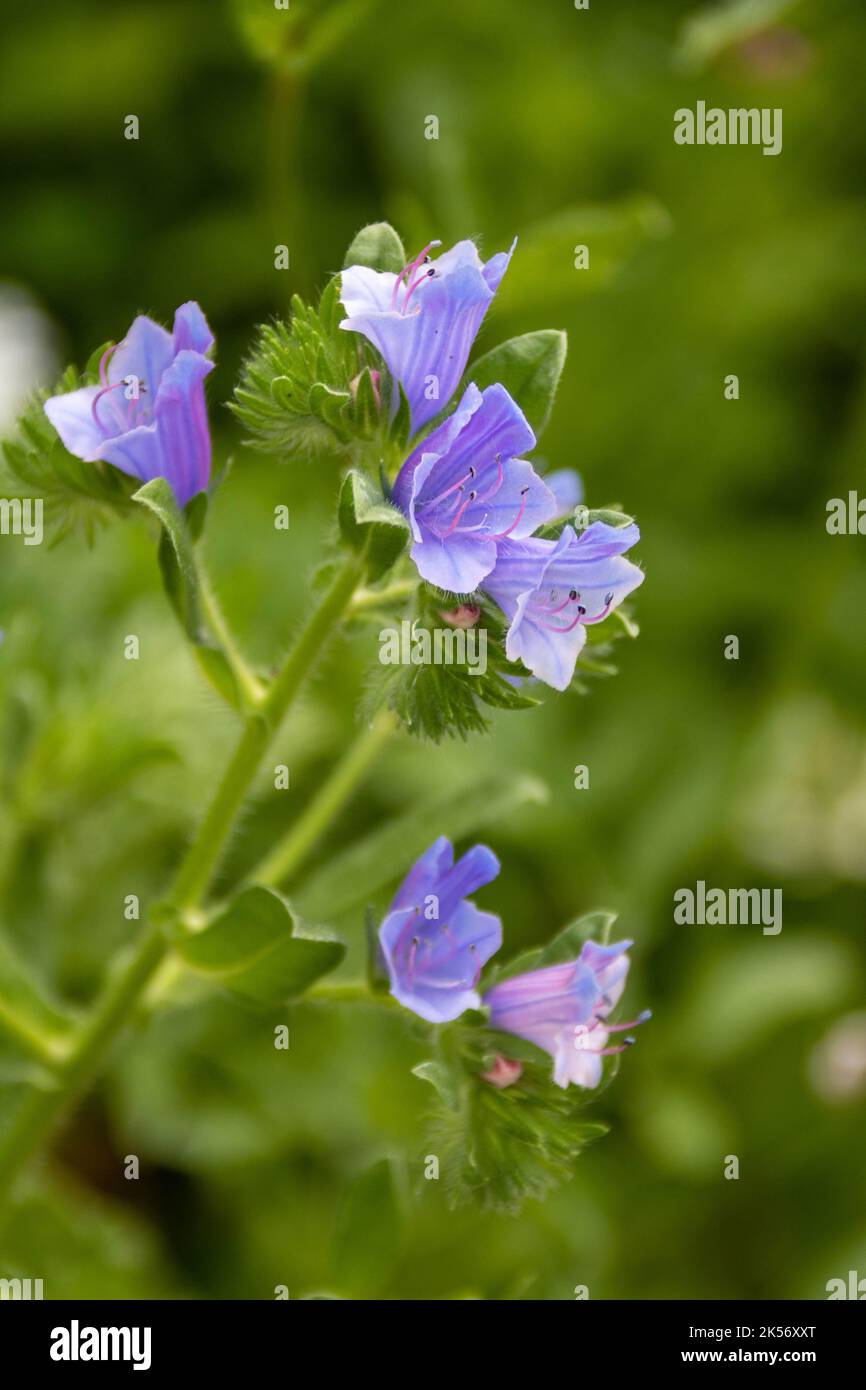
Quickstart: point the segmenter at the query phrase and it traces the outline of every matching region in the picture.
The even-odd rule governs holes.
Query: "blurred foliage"
[[[866,1264],[864,1085],[831,1100],[815,1083],[812,1059],[842,1015],[863,1006],[866,565],[862,538],[826,535],[826,500],[862,486],[866,412],[863,6],[631,0],[578,12],[565,0],[483,6],[401,4],[398,24],[381,4],[146,1],[132,11],[76,1],[12,13],[0,59],[4,275],[30,293],[55,326],[60,357],[40,388],[147,309],[164,321],[188,297],[200,300],[218,334],[218,366],[208,385],[219,456],[236,462],[212,505],[204,546],[222,603],[259,669],[270,668],[307,607],[311,572],[332,521],[338,471],[329,459],[287,464],[243,449],[227,403],[259,325],[322,292],[358,227],[388,217],[412,247],[478,234],[487,252],[521,240],[477,350],[547,325],[569,332],[569,353],[542,454],[551,467],[577,466],[592,499],[620,499],[639,520],[647,579],[634,602],[642,639],[618,645],[618,677],[527,712],[495,711],[490,736],[434,750],[404,740],[389,747],[289,894],[301,907],[333,902],[350,974],[363,970],[365,903],[381,910],[412,856],[398,838],[357,898],[350,845],[423,798],[455,803],[506,771],[548,784],[551,794],[493,806],[483,831],[505,866],[484,905],[502,912],[511,951],[533,948],[580,912],[610,906],[637,944],[626,998],[655,1012],[591,1115],[612,1129],[579,1158],[572,1182],[517,1217],[447,1208],[442,1182],[423,1181],[425,1037],[395,1010],[305,1002],[263,1016],[186,982],[169,990],[73,1123],[10,1230],[2,1257],[14,1273],[44,1278],[46,1297],[117,1296],[347,1296],[568,1299],[584,1283],[593,1297],[822,1297],[827,1279]],[[93,995],[107,959],[139,926],[123,916],[126,895],[156,900],[229,750],[234,721],[201,679],[160,591],[152,534],[118,522],[56,551],[0,536],[2,755],[0,918],[26,974],[75,1007]],[[263,774],[225,869],[236,876],[261,856],[314,793],[350,737],[375,634],[362,623],[335,645],[273,750],[292,770],[288,796]],[[672,140],[674,109],[696,103],[784,108],[784,150],[680,148]],[[696,882],[783,888],[784,931],[673,925],[672,893]],[[0,1070],[21,1080],[24,1061],[4,1042]],[[139,1182],[122,1179],[125,1154],[141,1157]],[[127,633],[140,636],[141,660],[122,659]],[[139,114],[140,140],[122,139],[126,114]],[[273,529],[275,506],[290,506],[291,530]],[[740,1180],[722,1178],[727,1154],[740,1156]],[[722,657],[727,634],[740,636],[739,661]],[[722,395],[728,373],[740,375],[740,400]],[[273,268],[278,244],[290,247],[291,270]],[[277,1024],[290,1026],[290,1050],[273,1047]],[[590,789],[574,790],[575,765],[588,765]],[[439,140],[423,139],[428,114],[439,116]],[[574,269],[577,245],[589,246],[589,269]]]

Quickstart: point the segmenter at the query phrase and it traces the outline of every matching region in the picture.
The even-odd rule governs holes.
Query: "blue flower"
[[[501,946],[502,929],[499,917],[479,910],[465,896],[491,881],[499,874],[499,861],[489,848],[479,845],[468,851],[455,865],[452,843],[441,836],[418,860],[402,884],[379,931],[379,942],[391,983],[391,992],[399,1002],[429,1022],[442,1023],[454,1020],[467,1009],[479,1007],[480,998],[476,988],[482,967]]]
[[[100,385],[86,387],[46,400],[44,410],[68,451],[87,462],[102,460],[143,482],[162,476],[171,484],[180,507],[207,487],[210,475],[211,446],[203,383],[214,364],[205,356],[215,341],[202,311],[195,302],[187,302],[176,311],[172,335],[147,316],[137,316],[124,340],[104,354],[100,367]]]
[[[648,1010],[628,1022],[611,1024],[606,1020],[623,992],[630,962],[626,953],[633,942],[627,940],[608,946],[586,941],[577,959],[508,978],[486,993],[482,1002],[490,1009],[490,1027],[520,1036],[548,1052],[554,1059],[554,1082],[564,1089],[571,1083],[584,1087],[595,1087],[601,1078],[602,1057],[624,1051],[635,1040],[628,1038],[622,1045],[608,1046],[609,1035],[641,1024],[651,1016]]]
[[[340,327],[363,334],[380,353],[393,379],[401,385],[409,403],[413,433],[444,408],[458,386],[482,320],[507,269],[514,247],[483,263],[472,240],[462,241],[433,261],[427,253],[440,242],[434,241],[398,275],[355,265],[341,272],[341,299],[347,314]],[[396,411],[397,392],[391,406]]]
[[[393,502],[409,517],[414,541],[411,553],[421,577],[447,591],[466,594],[473,592],[494,567],[497,559],[497,545],[509,536],[526,537],[557,514],[557,499],[530,465],[516,456],[535,447],[535,437],[523,414],[503,386],[494,384],[482,392],[471,383],[453,414],[420,443],[401,468],[393,488]]]
[[[639,540],[639,529],[633,524],[617,528],[595,521],[579,536],[567,525],[557,541],[537,539],[499,541],[496,566],[482,585],[510,620],[505,653],[511,661],[520,661],[536,676],[557,690],[565,690],[571,682],[579,653],[586,639],[586,625],[600,621],[643,581],[643,572],[622,555]]]

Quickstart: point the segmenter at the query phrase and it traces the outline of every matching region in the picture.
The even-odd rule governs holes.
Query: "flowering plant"
[[[113,967],[85,1016],[46,1000],[12,951],[0,959],[0,1023],[38,1068],[0,1145],[0,1200],[13,1194],[22,1169],[104,1065],[115,1036],[149,1010],[169,1006],[179,981],[190,977],[263,1010],[302,998],[397,1004],[429,1032],[435,1055],[414,1069],[440,1097],[433,1123],[451,1198],[512,1207],[566,1174],[585,1141],[602,1131],[576,1118],[581,1092],[599,1087],[604,1059],[626,1047],[609,1039],[627,1025],[610,1022],[628,969],[627,942],[608,943],[609,917],[584,918],[515,966],[487,966],[504,944],[501,919],[470,900],[500,872],[495,854],[479,844],[455,862],[451,840],[544,793],[533,778],[500,775],[378,827],[290,901],[283,895],[384,743],[401,730],[434,740],[484,731],[492,710],[529,711],[546,689],[584,691],[587,675],[612,673],[607,657],[612,637],[638,631],[622,605],[644,576],[626,555],[640,540],[634,521],[613,508],[593,512],[580,502],[581,484],[570,469],[547,474],[534,452],[549,417],[565,359],[565,336],[552,330],[523,334],[472,360],[474,340],[505,275],[519,273],[516,243],[484,262],[472,241],[407,257],[393,228],[380,223],[361,230],[315,307],[294,300],[291,317],[260,328],[231,405],[252,446],[288,461],[318,455],[336,460],[334,541],[311,582],[312,602],[286,658],[273,670],[252,664],[222,611],[201,554],[210,500],[226,476],[213,468],[204,383],[213,366],[214,336],[201,308],[191,301],[177,309],[171,334],[145,315],[28,411],[4,455],[17,484],[41,491],[61,535],[81,523],[88,532],[112,514],[141,517],[155,529],[164,589],[202,674],[241,725],[236,746],[163,896],[147,905],[147,927],[126,962]],[[226,850],[263,762],[309,673],[338,629],[351,629],[374,655],[376,638],[396,623],[407,624],[414,639],[447,633],[449,659],[371,664],[360,737],[284,836],[239,873],[226,868]],[[377,929],[371,922],[366,980],[342,974],[346,944],[322,922],[389,887],[419,854]],[[467,656],[470,635],[484,647],[484,667]]]

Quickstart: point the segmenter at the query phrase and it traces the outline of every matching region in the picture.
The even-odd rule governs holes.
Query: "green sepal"
[[[584,1120],[583,1112],[589,1098],[579,1087],[560,1088],[553,1083],[551,1057],[512,1035],[491,1031],[478,1020],[466,1023],[466,1015],[456,1023],[437,1029],[438,1055],[414,1068],[414,1074],[434,1087],[439,1103],[430,1116],[424,1151],[438,1156],[440,1177],[449,1206],[516,1212],[527,1198],[539,1199],[572,1174],[576,1160],[586,1145],[608,1132],[604,1124]],[[522,1063],[522,1074],[509,1086],[501,1090],[484,1079],[483,1073],[491,1067],[498,1051]]]
[[[401,512],[386,499],[379,485],[366,474],[352,468],[346,476],[341,488],[338,505],[338,520],[341,537],[345,543],[358,552],[366,551],[368,578],[374,582],[393,566],[405,547],[410,535],[408,522]]]

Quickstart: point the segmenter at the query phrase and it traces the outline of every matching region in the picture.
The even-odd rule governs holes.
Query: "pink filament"
[[[524,491],[521,497],[520,507],[517,516],[508,528],[504,532],[494,534],[489,538],[495,540],[505,538],[509,536],[520,522],[526,509],[526,491]]]
[[[408,283],[415,272],[432,249],[441,245],[441,240],[434,239],[420,252],[413,262],[409,263],[396,277],[393,289],[391,303],[393,309],[396,305],[400,285],[404,280]],[[405,311],[405,306],[408,299],[408,293],[402,307],[401,312]]]
[[[123,387],[124,383],[120,382],[113,385],[104,385],[94,398],[91,405],[91,410],[92,416],[95,422],[100,429],[105,428],[99,418],[97,411],[97,406],[102,397],[112,391]]]

